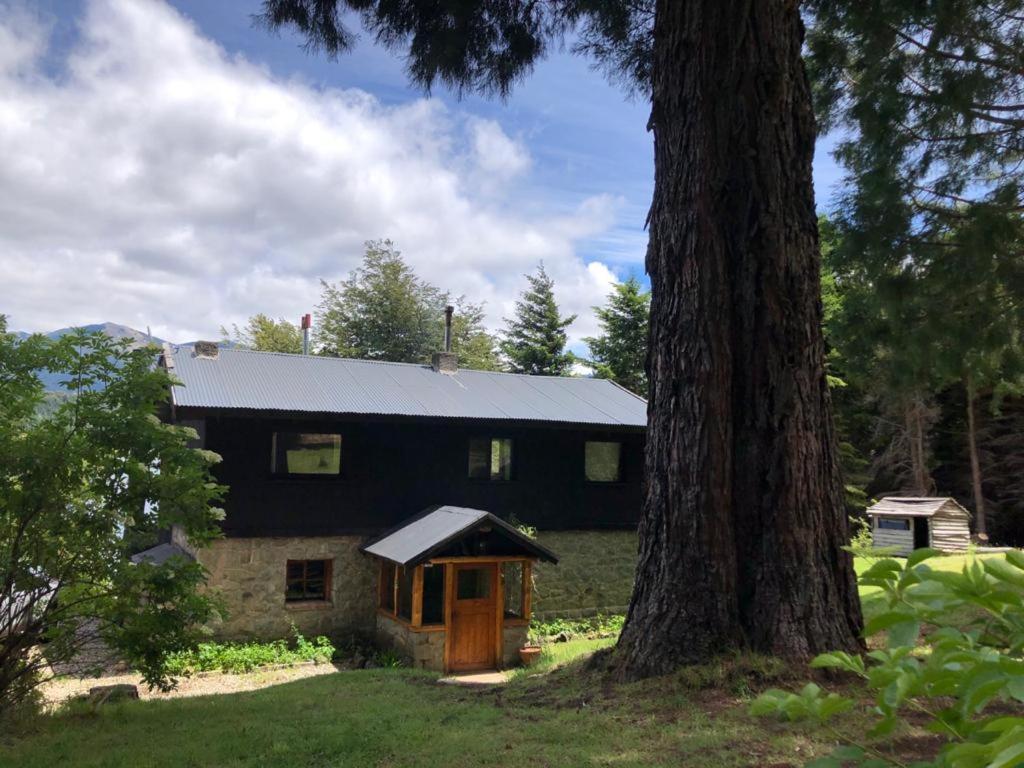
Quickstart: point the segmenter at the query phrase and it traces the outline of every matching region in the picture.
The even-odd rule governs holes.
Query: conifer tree
[[[535,375],[562,376],[569,375],[575,356],[566,350],[567,338],[566,329],[576,320],[576,315],[565,317],[561,316],[554,294],[554,283],[541,263],[534,275],[525,275],[529,285],[516,302],[514,318],[505,318],[506,326],[498,346],[511,372]]]
[[[645,368],[647,351],[650,305],[650,293],[643,290],[639,281],[634,276],[615,285],[605,306],[593,307],[602,329],[601,336],[583,338],[590,351],[591,360],[597,376],[610,379],[640,396],[647,397],[647,377]]]

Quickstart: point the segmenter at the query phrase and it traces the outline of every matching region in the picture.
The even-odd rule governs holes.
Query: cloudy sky
[[[335,63],[304,54],[293,35],[274,36],[250,25],[259,0],[13,0],[0,2],[0,307],[11,329],[33,331],[104,321],[123,323],[175,341],[216,337],[218,328],[259,312],[295,320],[316,305],[320,279],[338,280],[360,261],[364,240],[390,237],[419,274],[439,286],[487,305],[490,326],[498,328],[524,283],[522,275],[544,260],[564,311],[580,314],[571,331],[574,341],[595,331],[591,305],[600,302],[614,281],[643,272],[644,218],[651,193],[652,155],[645,105],[629,101],[582,60],[563,53],[550,59],[505,103],[408,89],[400,63],[367,41]],[[837,179],[825,146],[820,148],[815,171],[820,206]]]

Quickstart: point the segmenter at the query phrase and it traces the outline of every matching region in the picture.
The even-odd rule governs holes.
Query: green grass
[[[773,762],[828,751],[807,732],[748,718],[749,680],[765,674],[764,684],[780,670],[768,662],[743,657],[654,681],[614,685],[576,660],[612,643],[611,638],[552,644],[540,668],[500,689],[476,690],[436,684],[436,675],[414,670],[360,670],[306,679],[253,692],[183,699],[121,703],[94,711],[78,706],[42,719],[34,733],[0,747],[0,766],[47,768],[53,765],[152,768],[167,766],[351,766],[355,767],[440,766],[705,766],[713,768]]]
[[[620,685],[586,666],[583,658],[615,643],[608,637],[547,644],[537,666],[517,673],[503,689],[476,690],[436,684],[436,674],[407,669],[360,670],[304,679],[251,692],[170,700],[131,702],[105,706],[94,712],[79,705],[40,719],[34,731],[16,740],[0,734],[0,767],[45,768],[56,765],[115,768],[280,766],[422,767],[517,766],[651,766],[719,768],[755,765],[800,765],[832,750],[825,737],[806,728],[751,718],[746,710],[752,696],[767,687],[797,688],[806,671],[746,654],[658,679]],[[931,567],[959,569],[968,556],[935,559]],[[878,599],[866,594],[866,611]],[[869,565],[858,560],[858,571]]]

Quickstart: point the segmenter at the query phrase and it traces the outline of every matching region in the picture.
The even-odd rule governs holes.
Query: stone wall
[[[374,627],[378,567],[374,561],[357,550],[364,539],[358,537],[268,537],[264,538],[229,538],[217,540],[197,553],[197,558],[209,571],[208,586],[219,594],[227,610],[227,615],[212,625],[215,634],[222,639],[274,639],[288,637],[292,623],[305,635],[338,635],[353,631],[371,633]],[[286,562],[290,559],[332,559],[331,601],[321,603],[285,603]]]
[[[402,623],[384,615],[377,614],[377,624],[378,642],[383,645],[391,645],[417,668],[443,670],[444,660],[445,631],[441,630],[415,632]]]
[[[538,563],[534,567],[533,615],[541,619],[559,617],[576,618],[598,614],[624,613],[628,606],[635,575],[638,539],[635,531],[539,531],[537,537],[538,542],[552,550],[559,558],[559,564]]]

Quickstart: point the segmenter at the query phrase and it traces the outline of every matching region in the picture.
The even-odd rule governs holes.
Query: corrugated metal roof
[[[136,554],[131,557],[131,561],[137,564],[142,562],[146,562],[156,565],[161,565],[168,561],[171,557],[179,557],[189,560],[194,560],[193,555],[179,545],[171,543],[162,543]]]
[[[363,546],[362,551],[404,566],[416,565],[428,559],[440,549],[487,524],[501,528],[506,535],[522,547],[524,551],[547,561],[557,563],[557,558],[553,553],[489,512],[475,509],[452,506],[442,506],[428,509],[378,538]]]
[[[456,374],[439,373],[424,365],[221,349],[216,358],[195,356],[191,349],[165,350],[173,365],[172,374],[183,383],[171,389],[174,404],[183,407],[328,413],[539,421],[638,427],[646,426],[646,401],[607,380],[576,377],[543,377],[460,369]]]
[[[868,515],[926,517],[933,516],[948,504],[952,505],[951,511],[962,513],[966,517],[970,516],[969,512],[951,497],[885,497],[865,511]]]

